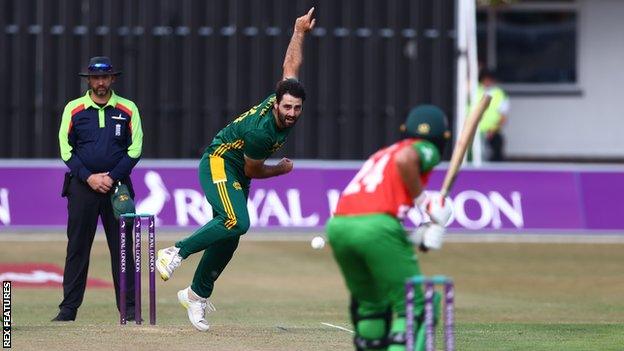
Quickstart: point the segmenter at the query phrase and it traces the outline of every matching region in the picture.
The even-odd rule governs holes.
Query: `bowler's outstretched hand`
[[[304,33],[308,32],[313,29],[316,22],[316,21],[313,17],[314,7],[312,7],[306,14],[302,16],[297,18],[295,24],[295,29],[294,27],[295,32],[300,32]]]

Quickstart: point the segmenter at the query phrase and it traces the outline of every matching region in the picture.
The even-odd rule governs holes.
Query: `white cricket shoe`
[[[167,248],[159,250],[157,255],[156,266],[159,272],[162,279],[166,281],[171,277],[175,269],[179,267],[183,258],[179,254],[180,249],[174,246],[172,246]]]
[[[182,306],[186,308],[189,319],[193,326],[200,331],[206,331],[209,329],[209,325],[205,317],[206,314],[217,310],[212,303],[206,298],[200,298],[197,300],[191,300],[189,297],[190,287],[177,292],[178,300]]]

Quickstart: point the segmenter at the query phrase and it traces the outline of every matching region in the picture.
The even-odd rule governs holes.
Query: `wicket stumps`
[[[134,252],[135,264],[134,270],[135,274],[134,278],[135,288],[135,320],[136,324],[142,324],[141,311],[142,307],[141,300],[141,219],[147,218],[149,222],[148,233],[149,278],[150,319],[150,325],[156,324],[156,305],[155,282],[155,260],[156,252],[154,215],[127,213],[121,215],[119,220],[120,230],[120,275],[119,279],[120,291],[120,324],[126,324],[126,311],[127,307],[126,300],[126,295],[127,291],[126,284],[127,265],[126,244],[126,219],[132,219],[134,226]]]
[[[452,279],[443,275],[430,276],[419,275],[411,278],[406,282],[406,351],[411,351],[415,350],[415,323],[414,300],[416,286],[423,286],[424,290],[424,316],[423,320],[425,324],[425,351],[435,351],[435,327],[434,304],[434,297],[435,285],[443,285],[444,289],[444,325],[445,347],[446,351],[455,351],[454,324],[454,284]]]

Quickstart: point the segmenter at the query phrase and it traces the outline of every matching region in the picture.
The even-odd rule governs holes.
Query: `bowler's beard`
[[[278,119],[280,122],[282,128],[288,128],[293,127],[296,123],[298,119],[299,118],[294,118],[294,121],[290,122],[287,119],[287,118],[286,114],[281,114],[278,109]]]

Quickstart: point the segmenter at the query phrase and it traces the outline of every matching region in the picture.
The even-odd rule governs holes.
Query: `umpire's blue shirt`
[[[90,90],[85,95],[68,103],[65,107],[59,132],[59,142],[62,159],[70,169],[72,174],[85,181],[93,173],[109,172],[109,176],[115,181],[123,179],[129,175],[141,156],[143,135],[140,115],[137,107],[132,101],[118,96],[113,91],[107,104],[101,108],[90,97]]]

